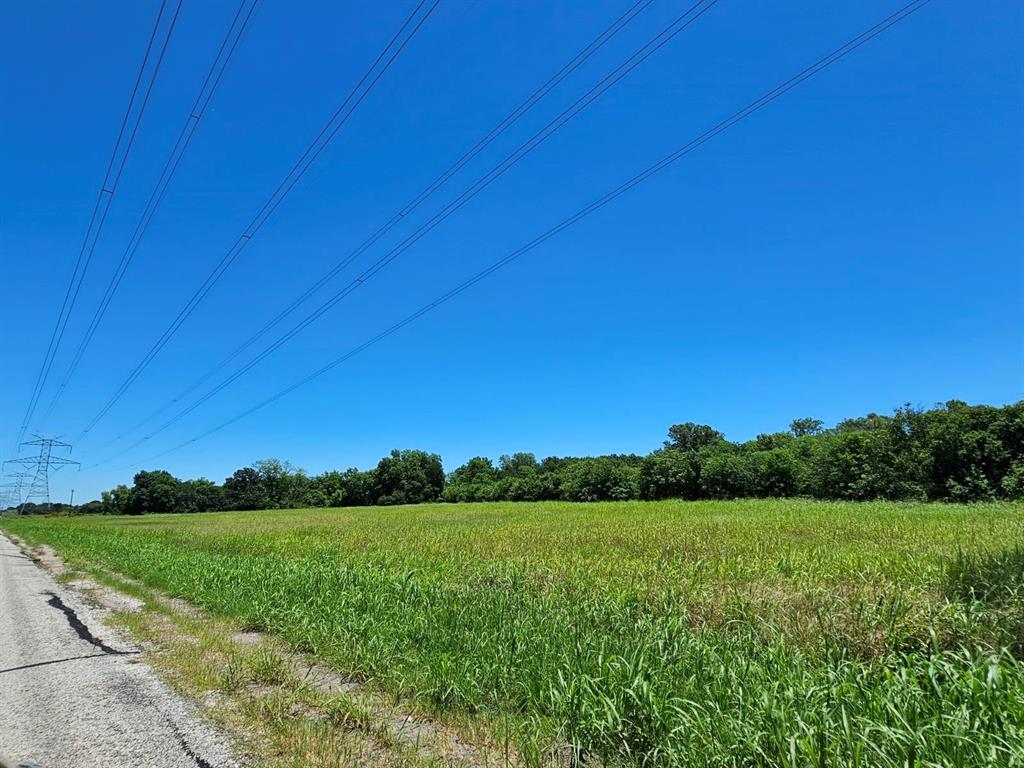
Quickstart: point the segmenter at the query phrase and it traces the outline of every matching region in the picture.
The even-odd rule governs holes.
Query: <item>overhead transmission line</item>
[[[167,12],[168,0],[162,0],[117,136],[90,218],[59,313],[31,393],[29,402],[18,431],[15,447],[20,444],[33,418],[65,331],[105,222],[111,204],[127,162],[180,12],[183,0],[177,0],[169,21],[161,34],[161,27]],[[147,69],[156,50],[156,59],[147,78]]]
[[[308,170],[435,10],[441,0],[421,0],[301,155],[264,204],[165,330],[100,410],[91,419],[75,441],[81,440],[109,411],[137,379],[211,290]]]
[[[353,250],[318,279],[278,314],[216,365],[163,406],[129,429],[129,433],[143,426],[199,387],[253,345],[397,225],[402,222],[450,179],[525,115],[542,99],[588,60],[616,35],[652,4],[655,0],[638,0],[516,107],[501,121]]]
[[[932,0],[913,0],[882,21],[871,27],[691,140],[523,245],[371,338],[283,389],[223,422],[149,459],[154,460],[192,444],[221,430],[282,398],[332,370],[358,354],[414,322],[514,261],[646,181],[720,134],[745,119],[927,5]]]
[[[162,170],[122,255],[69,366],[56,391],[41,421],[45,422],[50,416],[78,367],[104,316],[161,203],[242,38],[260,0],[241,0],[179,134],[163,166]]]
[[[170,426],[230,385],[286,343],[370,279],[526,156],[557,131],[591,105],[601,96],[715,5],[719,0],[699,0],[607,74],[519,146],[365,271],[329,298],[238,370],[155,430],[124,450],[125,452]],[[309,295],[351,261],[355,257],[350,254],[304,295]],[[266,326],[242,346],[249,346],[270,328]]]

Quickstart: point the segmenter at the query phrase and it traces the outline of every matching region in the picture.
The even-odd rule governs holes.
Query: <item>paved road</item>
[[[99,623],[99,611],[86,603],[72,590],[60,585],[5,537],[0,536],[0,755],[12,761],[32,761],[45,768],[222,768],[235,767],[224,739],[200,722],[191,706],[171,692],[145,664],[131,642]]]

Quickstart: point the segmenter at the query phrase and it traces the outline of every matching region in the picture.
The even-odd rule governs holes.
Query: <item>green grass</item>
[[[1024,507],[1017,505],[840,504],[779,500],[687,503],[425,505],[401,508],[283,511],[132,518],[0,519],[0,526],[70,557],[116,570],[314,653],[347,675],[370,682],[442,714],[457,709],[512,723],[525,761],[542,763],[568,745],[580,759],[615,765],[680,766],[1024,766],[1024,665],[1019,661]]]

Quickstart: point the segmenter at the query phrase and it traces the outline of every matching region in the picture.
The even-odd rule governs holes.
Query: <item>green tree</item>
[[[296,469],[290,462],[272,458],[256,461],[253,467],[258,475],[265,508],[285,508],[303,506],[307,479],[302,469]]]
[[[638,483],[638,492],[641,499],[654,500],[674,498],[685,499],[696,499],[700,497],[700,459],[696,453],[666,449],[654,452],[645,458],[639,470]]]
[[[389,505],[402,504],[412,504],[439,500],[444,489],[445,478],[440,456],[417,450],[393,450],[389,456],[382,459],[378,464],[374,476],[376,503]]]
[[[790,425],[790,430],[794,436],[799,437],[810,435],[818,435],[822,430],[823,420],[807,417],[794,419]]]
[[[170,513],[176,511],[181,492],[181,482],[167,471],[139,471],[134,478],[134,484],[128,514],[143,514]]]
[[[847,419],[840,421],[835,428],[835,432],[868,431],[879,429],[886,428],[891,420],[890,417],[879,415],[872,412],[865,416]]]
[[[758,434],[755,439],[744,444],[743,448],[748,451],[768,451],[789,446],[793,443],[795,437],[792,432],[777,432],[779,433],[762,434]]]
[[[104,514],[121,515],[128,514],[132,506],[132,489],[126,485],[121,484],[109,491],[103,491],[101,494],[101,503]]]
[[[265,495],[261,477],[258,471],[252,467],[246,467],[236,470],[223,484],[224,489],[225,503],[228,508],[234,510],[250,510],[265,509],[269,507],[269,501]]]
[[[668,430],[669,440],[665,442],[664,446],[669,449],[687,452],[696,452],[706,447],[724,441],[724,435],[720,432],[707,425],[702,425],[690,422],[673,425]]]
[[[752,481],[750,464],[744,456],[722,451],[707,454],[702,459],[700,474],[700,483],[701,495],[706,498],[721,499],[737,498],[751,495]]]
[[[222,487],[205,478],[185,481],[180,483],[176,511],[184,513],[195,513],[221,510],[225,508],[225,496]]]
[[[105,514],[105,509],[101,500],[93,500],[77,506],[73,510],[72,514],[79,515]]]
[[[797,495],[803,486],[802,470],[796,453],[788,447],[784,447],[745,455],[744,460],[747,466],[744,472],[749,484],[746,490],[749,495],[760,497],[787,497]]]
[[[1020,403],[998,408],[987,406],[971,406],[961,401],[950,401],[927,411],[918,411],[907,406],[897,411],[895,419],[914,447],[925,489],[929,498],[962,501],[977,501],[1005,495],[1003,482],[1024,450],[1024,409]]]
[[[603,456],[592,458],[583,458],[566,465],[562,474],[561,491],[563,499],[571,501],[592,501],[625,500],[638,497],[638,484],[640,469],[635,464],[620,457]]]
[[[495,493],[496,498],[514,501],[533,501],[557,497],[546,494],[555,493],[554,489],[561,481],[555,475],[545,476],[545,472],[556,473],[555,464],[549,464],[546,470],[542,470],[536,459],[534,454],[521,452],[510,455],[503,455],[499,458],[498,477]]]
[[[845,432],[827,436],[820,443],[812,469],[811,490],[816,497],[852,500],[865,500],[879,498],[898,500],[922,499],[924,493],[905,445],[902,450],[896,438],[899,434],[898,428],[865,432]]]
[[[309,503],[313,506],[328,507],[368,506],[374,503],[374,473],[370,471],[361,471],[355,468],[351,468],[343,472],[331,471],[312,478]]]
[[[1013,500],[1024,500],[1024,458],[1014,463],[1002,479],[1000,483],[1001,495],[1005,498]]]
[[[497,483],[498,471],[488,457],[474,457],[452,472],[447,478],[444,491],[444,500],[455,502],[484,501],[496,500],[498,493]]]

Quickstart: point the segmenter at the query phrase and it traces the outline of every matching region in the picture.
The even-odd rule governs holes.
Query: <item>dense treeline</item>
[[[181,481],[165,471],[143,471],[136,474],[133,487],[123,485],[102,494],[101,510],[108,514],[137,514],[285,508],[411,504],[440,499],[446,484],[440,456],[416,450],[396,451],[380,461],[375,469],[368,471],[349,469],[343,472],[330,471],[313,477],[287,463],[271,458],[237,470],[220,486],[206,479]]]
[[[821,421],[809,418],[794,419],[788,431],[761,435],[742,443],[731,442],[710,426],[688,423],[671,426],[663,446],[646,456],[619,454],[585,458],[549,457],[539,461],[529,452],[502,456],[496,464],[489,458],[475,457],[445,476],[440,456],[417,450],[394,451],[371,470],[347,469],[313,476],[273,458],[238,470],[221,485],[205,479],[181,481],[164,471],[139,471],[132,487],[122,485],[103,494],[102,500],[75,508],[78,513],[134,514],[220,510],[408,504],[435,501],[563,500],[574,501],[693,499],[808,496],[823,499],[864,500],[874,499],[967,501],[1024,498],[1024,401],[1002,407],[974,406],[952,401],[929,410],[902,407],[889,416],[871,414],[824,429]]]
[[[833,429],[824,429],[820,420],[805,418],[794,420],[788,432],[764,434],[744,443],[732,443],[712,427],[690,423],[673,425],[662,448],[645,457],[616,455],[577,459],[550,458],[538,463],[527,453],[502,458],[496,467],[486,458],[474,458],[448,476],[443,498],[450,501],[525,500],[553,499],[587,501],[639,498],[649,500],[808,496],[823,499],[865,500],[872,499],[969,501],[1024,498],[1024,401],[1000,408],[953,401],[925,412],[905,406],[890,416],[870,415],[841,422]]]
[[[69,504],[53,502],[49,507],[44,503],[27,502],[19,508],[22,514],[29,515],[39,515],[52,514],[57,515],[97,513],[103,512],[100,501],[93,501],[86,505],[82,505],[74,506]],[[13,512],[15,508],[9,508],[5,511]]]

